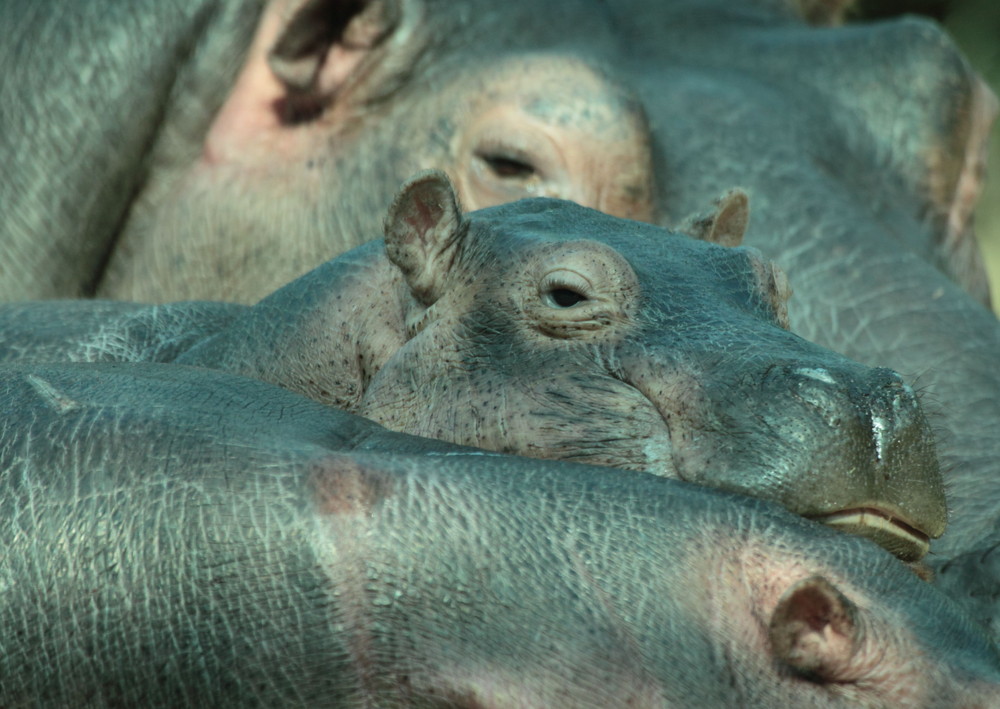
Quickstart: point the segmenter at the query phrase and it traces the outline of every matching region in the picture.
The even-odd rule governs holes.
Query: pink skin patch
[[[441,215],[441,211],[439,207],[433,211],[427,202],[420,199],[414,199],[411,203],[411,208],[404,217],[404,221],[418,234],[422,234],[430,230],[440,221]]]
[[[368,516],[378,504],[393,494],[393,476],[377,468],[369,467],[347,456],[329,456],[319,462],[310,477],[310,484],[319,513],[336,517],[345,516]]]

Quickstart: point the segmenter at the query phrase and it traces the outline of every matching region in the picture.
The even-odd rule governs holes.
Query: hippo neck
[[[386,258],[382,241],[375,241],[354,250],[311,271],[259,302],[226,330],[188,352],[182,362],[206,366],[267,381],[347,411],[355,411],[369,381],[406,338],[402,303],[409,297],[401,275]]]

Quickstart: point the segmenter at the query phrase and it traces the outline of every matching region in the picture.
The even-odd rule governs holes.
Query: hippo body
[[[728,248],[553,199],[524,200],[463,215],[448,177],[432,170],[406,182],[385,217],[385,242],[371,242],[314,270],[251,307],[202,302],[144,306],[119,302],[44,302],[0,306],[0,362],[143,361],[196,365],[262,379],[406,433],[504,452],[646,471],[774,500],[801,514],[868,536],[908,561],[918,560],[944,528],[946,509],[930,431],[913,391],[892,371],[865,367],[797,337],[786,329],[784,276],[752,249]],[[747,217],[745,196],[730,192],[701,223],[704,237],[738,242]]]
[[[435,0],[378,0],[345,4],[324,0],[83,3],[53,13],[36,0],[7,0],[0,9],[0,24],[13,40],[0,44],[3,173],[0,296],[10,300],[97,293],[105,297],[163,301],[198,298],[251,301],[377,232],[378,217],[400,181],[420,168],[441,167],[451,174],[467,207],[482,207],[528,195],[562,196],[616,214],[676,226],[725,188],[740,184],[753,195],[758,215],[745,238],[793,275],[798,288],[790,318],[797,333],[866,364],[891,368],[918,382],[938,406],[939,453],[949,473],[953,525],[940,550],[944,557],[978,547],[1000,517],[1000,438],[999,325],[982,302],[986,290],[968,219],[977,196],[985,138],[996,102],[939,29],[918,19],[837,27],[848,3],[777,0],[562,1],[538,3],[446,2]]]
[[[250,301],[377,231],[377,220],[398,182],[418,168],[441,166],[455,176],[467,204],[479,207],[532,193],[557,196],[674,227],[724,189],[739,183],[753,195],[757,215],[745,239],[787,269],[797,284],[789,318],[796,332],[871,366],[891,367],[918,383],[934,407],[939,454],[949,477],[951,527],[931,563],[962,559],[967,572],[988,574],[1000,507],[1000,375],[996,366],[1000,329],[983,302],[983,280],[968,229],[993,102],[945,36],[931,24],[914,20],[836,27],[846,3],[706,0],[525,3],[352,3],[346,13],[334,2],[309,2],[299,23],[292,7],[260,2],[78,2],[53,11],[39,0],[8,0],[0,5],[0,27],[10,41],[0,42],[0,156],[3,160],[0,286],[4,300],[87,294],[160,301],[210,297]],[[608,132],[596,166],[568,159]],[[547,81],[525,94],[508,87],[542,67]],[[323,17],[333,18],[329,31],[295,43],[303,29]],[[555,158],[533,139],[558,127]],[[620,174],[622,162],[638,167],[617,187],[598,178]],[[472,105],[469,97],[484,99],[463,123],[452,107]],[[592,104],[608,109],[592,123],[579,108]],[[511,145],[495,136],[526,135]]]
[[[261,706],[273,707],[452,706],[482,707],[721,706],[913,707],[1000,706],[1000,655],[949,601],[877,546],[791,515],[776,505],[638,473],[506,456],[398,434],[257,380],[177,364],[0,365],[0,410],[24,413],[0,419],[0,668],[0,704],[88,707]]]

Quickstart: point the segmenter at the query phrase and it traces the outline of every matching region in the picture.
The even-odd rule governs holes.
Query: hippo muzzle
[[[945,529],[947,513],[943,484],[931,430],[914,391],[896,372],[883,368],[869,368],[851,362],[831,363],[826,352],[818,364],[803,352],[794,363],[755,364],[736,356],[702,366],[692,363],[637,377],[636,382],[660,412],[668,430],[672,474],[686,481],[775,500],[797,514],[870,539],[905,561],[918,561],[928,552],[930,539],[939,537]],[[645,383],[678,378],[677,369],[684,369],[684,387],[652,387]],[[658,370],[648,359],[639,368]]]

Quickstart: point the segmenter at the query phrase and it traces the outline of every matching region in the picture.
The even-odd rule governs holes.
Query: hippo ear
[[[734,188],[724,194],[717,200],[713,211],[692,216],[687,219],[679,226],[679,230],[698,239],[715,243],[724,246],[737,246],[741,244],[749,221],[749,198],[742,189]]]
[[[416,298],[427,306],[440,298],[444,282],[455,258],[464,234],[467,230],[453,186],[446,174],[436,169],[419,173],[405,182],[396,196],[385,219],[385,248],[389,260],[399,268]]]
[[[859,642],[857,608],[831,584],[821,576],[814,576],[794,584],[781,598],[771,618],[769,631],[772,648],[777,658],[801,673],[829,681],[849,680]]]
[[[281,30],[267,57],[270,68],[288,91],[289,110],[303,115],[287,117],[293,122],[306,119],[321,110],[336,97],[339,102],[345,92],[357,92],[359,82],[368,85],[378,84],[391,59],[392,66],[405,66],[407,61],[399,47],[390,47],[389,37],[409,34],[400,31],[404,18],[404,2],[400,0],[294,0],[296,8]],[[354,96],[354,102],[361,102],[364,96]]]

